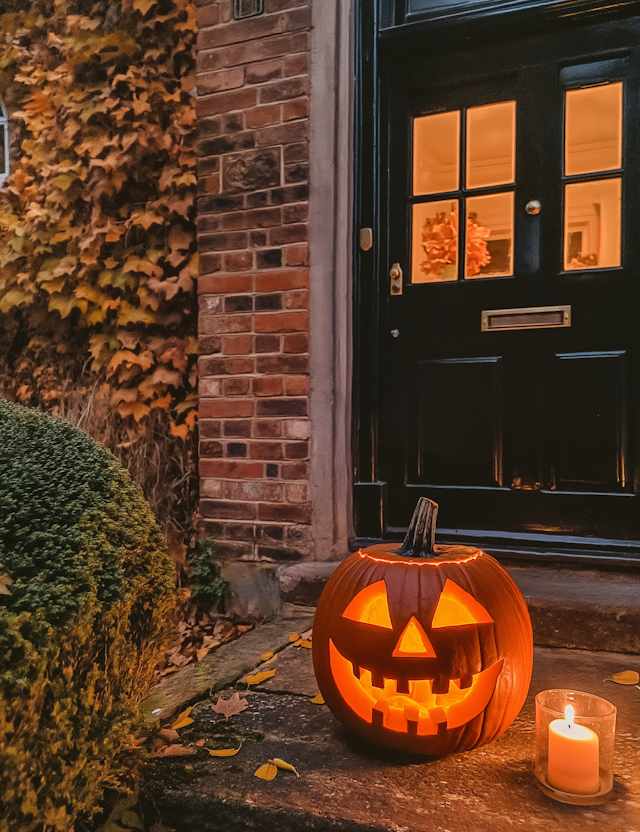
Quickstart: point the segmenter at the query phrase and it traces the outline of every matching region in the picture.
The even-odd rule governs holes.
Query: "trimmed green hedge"
[[[0,584],[8,585],[8,594],[0,594],[0,832],[68,832],[78,815],[90,816],[101,794],[101,782],[136,718],[137,705],[147,692],[152,670],[167,637],[167,621],[174,602],[173,571],[160,531],[141,491],[113,455],[84,432],[45,414],[0,400]]]

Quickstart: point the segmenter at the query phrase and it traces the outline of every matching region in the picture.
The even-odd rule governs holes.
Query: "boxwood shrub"
[[[173,572],[160,531],[141,492],[115,457],[83,431],[40,412],[0,400],[0,832],[69,832],[78,816],[92,816],[101,794],[101,783],[136,719],[137,705],[147,692],[152,670],[167,636],[167,623],[173,603]]]

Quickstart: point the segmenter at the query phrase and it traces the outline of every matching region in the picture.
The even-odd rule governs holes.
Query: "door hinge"
[[[390,271],[390,294],[395,295],[401,295],[403,288],[403,275],[401,267],[399,263],[394,263]]]

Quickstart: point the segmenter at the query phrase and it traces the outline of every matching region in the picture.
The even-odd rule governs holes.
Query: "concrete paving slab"
[[[179,732],[183,743],[204,739],[208,748],[242,747],[233,758],[213,758],[201,747],[193,757],[151,760],[146,768],[143,799],[150,825],[158,821],[178,832],[243,832],[276,829],[283,832],[505,832],[520,828],[526,832],[583,832],[590,829],[608,832],[640,832],[640,690],[602,681],[620,670],[640,669],[638,656],[536,647],[533,679],[526,704],[512,727],[497,741],[474,751],[433,760],[368,746],[341,726],[325,706],[312,705],[309,692],[316,692],[309,649],[288,647],[278,655],[276,677],[245,694],[249,707],[227,720],[211,711],[211,700],[200,702],[191,713],[196,722]],[[557,803],[538,792],[533,773],[534,741],[534,696],[539,690],[567,686],[604,696],[618,706],[615,787],[608,801],[599,807],[575,807]],[[277,756],[297,766],[301,778],[283,770],[269,783],[253,777],[259,765]]]
[[[152,724],[158,720],[164,720],[195,701],[233,684],[259,664],[261,654],[267,651],[278,652],[289,644],[289,636],[292,631],[304,632],[312,625],[314,612],[312,608],[284,603],[280,614],[274,621],[263,624],[234,641],[222,645],[196,664],[189,665],[152,688],[150,695],[141,704],[140,709],[146,722]]]

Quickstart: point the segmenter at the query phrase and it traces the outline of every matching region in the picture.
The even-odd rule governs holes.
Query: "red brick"
[[[199,30],[209,26],[214,26],[218,24],[219,20],[219,6],[210,4],[203,7],[199,7],[196,14],[197,24]]]
[[[233,275],[226,275],[204,276],[199,278],[199,288],[200,292],[222,293],[239,293],[252,291],[254,276],[251,274],[235,274]]]
[[[214,253],[202,253],[201,251],[199,259],[199,275],[208,275],[214,272],[220,271],[222,266],[222,258],[220,254]],[[202,288],[200,281],[198,287],[200,292],[207,291]]]
[[[265,9],[267,13],[271,12],[287,10],[289,9],[307,5],[310,0],[266,0]]]
[[[198,364],[201,375],[229,375],[244,374],[253,372],[254,366],[254,359],[249,357],[227,357],[223,358],[219,357],[213,358],[202,358]]]
[[[251,383],[249,379],[243,378],[231,378],[229,379],[225,379],[223,383],[223,393],[225,396],[244,395],[244,396],[249,395]]]
[[[257,357],[256,364],[256,370],[258,373],[271,374],[278,374],[282,373],[291,374],[302,374],[308,372],[308,355],[262,355]]]
[[[295,99],[309,94],[309,80],[307,76],[303,77],[290,78],[261,86],[259,93],[259,100],[261,104],[273,103],[279,101],[287,101],[291,99]]]
[[[225,254],[223,258],[223,265],[225,270],[230,271],[240,271],[252,268],[253,264],[253,251],[249,250],[247,251],[236,251]]]
[[[221,91],[236,89],[245,85],[245,69],[242,67],[235,68],[215,72],[203,73],[199,73],[197,79],[198,95],[205,95]]]
[[[259,146],[273,146],[291,143],[296,143],[308,139],[309,124],[308,121],[297,121],[274,126],[266,127],[255,131],[256,144]]]
[[[226,437],[243,438],[247,438],[251,437],[252,421],[235,420],[233,421],[225,421],[223,427],[223,435]]]
[[[309,249],[308,245],[305,244],[301,245],[297,245],[287,246],[284,250],[285,266],[295,266],[308,265],[309,261]]]
[[[248,245],[248,235],[244,232],[239,232],[227,231],[229,232],[214,234],[198,234],[198,246],[199,250],[204,252],[211,251],[217,251],[235,249],[246,249]]]
[[[305,289],[303,290],[299,290],[291,291],[286,293],[286,301],[285,305],[287,309],[309,309],[309,291]]]
[[[205,319],[203,325],[203,331],[207,334],[242,333],[251,331],[251,316],[246,314],[232,314],[228,315],[214,315]]]
[[[255,288],[257,292],[267,292],[301,288],[307,288],[309,284],[309,273],[307,269],[292,269],[267,272],[261,272],[256,275],[256,283]]]
[[[285,458],[290,459],[307,459],[309,456],[309,442],[291,442],[289,443],[285,443]]]
[[[310,505],[291,506],[265,503],[260,503],[258,506],[258,519],[271,521],[300,523],[307,524],[311,522],[311,509]]]
[[[282,502],[285,491],[285,486],[282,482],[264,481],[256,482],[239,480],[231,481],[227,480],[222,482],[222,492],[225,499],[244,501],[259,501]]]
[[[308,161],[309,156],[308,149],[308,142],[299,142],[301,143],[290,144],[283,147],[283,159],[285,163]]]
[[[301,53],[296,55],[290,55],[285,58],[284,65],[284,72],[285,76],[292,76],[306,74],[308,73],[309,65],[308,53]]]
[[[299,462],[297,463],[287,463],[281,465],[281,474],[283,479],[299,480],[300,479],[308,479],[308,471],[309,467],[307,462]]]
[[[223,446],[221,442],[214,440],[201,440],[199,443],[199,454],[200,458],[209,458],[222,457],[223,453]]]
[[[256,332],[274,332],[297,331],[307,331],[309,327],[309,316],[307,312],[297,311],[298,312],[256,314],[254,320],[254,327]]]
[[[246,82],[249,84],[262,84],[274,79],[282,77],[283,73],[283,60],[279,59],[259,63],[255,63],[248,66],[246,72]]]
[[[309,29],[311,26],[311,11],[308,6],[288,13],[286,15],[285,30],[290,31],[301,29]]]
[[[308,228],[306,224],[292,224],[269,230],[269,244],[277,246],[293,242],[306,242],[308,239]]]
[[[233,66],[248,64],[276,57],[305,52],[309,50],[309,35],[306,31],[282,35],[247,43],[242,43],[220,48],[209,52],[200,52],[197,59],[198,71],[203,72]]]
[[[199,407],[199,414],[201,418],[205,419],[209,417],[217,418],[222,417],[245,417],[253,415],[254,403],[252,400],[201,400]]]
[[[221,349],[221,340],[219,336],[200,336],[198,340],[198,347],[200,355],[211,355],[219,353]]]
[[[255,349],[256,353],[267,353],[280,352],[280,337],[272,335],[260,335],[255,337]]]
[[[309,115],[309,98],[306,96],[290,101],[288,101],[283,104],[282,117],[283,122],[286,122],[298,119],[307,118]]]
[[[264,36],[282,33],[286,19],[289,30],[306,27],[294,24],[297,18],[292,17],[297,12],[290,12],[285,19],[277,15],[267,15],[231,23],[212,29],[206,29],[199,32],[197,40],[197,50],[199,51],[236,43],[244,44],[248,41],[256,39],[264,39]]]
[[[274,442],[253,442],[250,446],[250,457],[254,459],[266,460],[283,459],[283,452],[282,443]]]
[[[256,88],[250,87],[241,89],[229,91],[210,95],[197,99],[196,104],[196,110],[198,117],[214,115],[222,113],[228,113],[235,110],[244,110],[257,105],[257,93]]]
[[[220,187],[220,180],[219,173],[213,173],[201,179],[200,178],[198,185],[202,193],[219,193]]]
[[[230,478],[239,479],[258,479],[264,477],[264,466],[258,462],[242,460],[222,459],[218,460],[200,460],[200,472],[201,476]]]
[[[220,437],[221,433],[221,425],[220,421],[200,418],[198,425],[198,429],[200,438],[209,438]]]
[[[283,377],[275,376],[264,376],[266,377],[254,378],[252,384],[252,391],[254,396],[282,396],[284,391]]]
[[[282,422],[278,419],[271,419],[269,420],[256,420],[253,425],[253,435],[257,438],[276,438],[282,436]]]
[[[282,210],[283,223],[286,224],[298,222],[306,222],[309,215],[309,204],[306,202],[285,206]]]
[[[276,104],[267,106],[259,107],[247,110],[245,114],[246,124],[248,128],[254,128],[281,123],[281,104]]]
[[[222,340],[222,352],[226,355],[249,355],[252,351],[252,335],[231,335],[225,336]]]
[[[303,396],[309,394],[309,376],[286,376],[286,396]]]
[[[256,508],[256,504],[251,502],[224,501],[205,499],[200,500],[200,511],[206,517],[225,519],[243,519],[247,520],[254,519],[257,513]],[[219,547],[216,545],[216,555],[219,555]]]
[[[291,503],[307,503],[309,500],[309,489],[307,485],[303,483],[286,484],[286,502]]]
[[[261,416],[270,416],[293,417],[306,416],[308,412],[308,401],[306,397],[302,398],[265,398],[256,400],[256,415]]]
[[[222,227],[226,229],[245,229],[266,228],[279,225],[283,222],[282,215],[282,209],[279,207],[271,207],[242,212],[234,212],[222,216]]]

